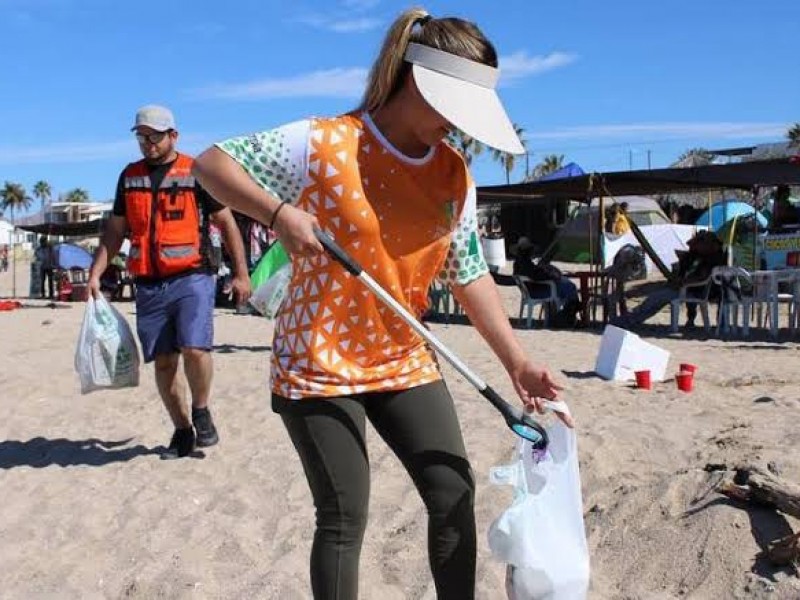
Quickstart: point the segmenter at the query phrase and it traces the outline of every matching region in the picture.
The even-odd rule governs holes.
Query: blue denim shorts
[[[215,300],[215,279],[213,275],[194,273],[155,283],[138,283],[136,289],[137,333],[141,344],[145,362],[152,362],[156,355],[178,353],[183,348],[195,348],[211,350],[213,345],[213,312]]]

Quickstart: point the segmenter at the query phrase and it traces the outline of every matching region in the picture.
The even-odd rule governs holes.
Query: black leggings
[[[474,596],[476,553],[476,531],[474,513],[475,485],[452,400],[444,383],[439,381],[403,391],[364,394],[356,396],[292,401],[273,394],[273,409],[280,414],[299,455],[312,492],[316,513],[316,528],[311,557],[311,583],[315,600],[354,600],[358,594],[358,564],[367,515],[370,485],[369,461],[365,438],[366,417],[401,461],[412,478],[427,508],[429,561],[439,599],[471,600]]]

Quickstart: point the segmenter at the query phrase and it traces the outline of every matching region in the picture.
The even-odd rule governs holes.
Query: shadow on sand
[[[792,348],[783,344],[797,341],[796,336],[785,330],[781,330],[777,338],[772,337],[767,329],[761,328],[751,328],[748,337],[744,337],[739,331],[716,334],[716,327],[712,326],[707,333],[702,326],[686,328],[682,326],[677,333],[673,333],[669,325],[645,324],[641,324],[629,327],[620,326],[642,337],[692,341],[712,341],[724,344],[729,348],[736,349],[775,350],[787,350]]]
[[[561,370],[562,374],[566,377],[570,379],[576,379],[580,380],[589,379],[599,379],[605,381],[603,378],[594,371],[573,371]]]
[[[267,345],[247,345],[225,344],[213,345],[213,351],[217,353],[231,353],[244,351],[251,352],[271,352],[271,346]]]
[[[701,512],[713,506],[727,506],[743,510],[747,513],[750,521],[751,531],[754,539],[762,551],[766,551],[770,543],[792,534],[793,530],[787,519],[773,508],[757,506],[752,504],[740,502],[724,497],[715,499],[703,505],[685,512],[683,516],[688,517]],[[780,566],[773,564],[764,554],[760,553],[754,557],[754,561],[751,569],[753,573],[775,582],[777,574],[795,575],[795,569],[790,566]]]
[[[95,438],[83,440],[71,440],[63,438],[51,439],[38,437],[25,441],[9,440],[0,442],[0,469],[10,469],[24,466],[43,468],[53,465],[64,467],[73,466],[102,466],[117,462],[126,462],[141,456],[165,454],[166,448],[162,446],[151,448],[140,445],[125,447],[132,439],[117,441],[106,441]]]

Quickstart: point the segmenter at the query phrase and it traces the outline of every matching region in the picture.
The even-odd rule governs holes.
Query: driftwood
[[[738,469],[733,482],[724,484],[720,490],[725,495],[738,500],[774,507],[782,512],[800,519],[800,486],[783,480],[769,473],[754,467],[749,467],[744,469]]]
[[[738,501],[772,507],[793,517],[800,518],[800,486],[784,481],[773,475],[754,467],[737,469],[734,480],[723,483],[718,490],[721,494]],[[800,533],[795,533],[770,543],[760,555],[768,557],[770,561],[777,565],[791,565],[796,567],[800,562]]]

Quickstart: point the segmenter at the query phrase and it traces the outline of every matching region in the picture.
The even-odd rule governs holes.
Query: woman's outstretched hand
[[[545,400],[555,400],[563,387],[557,383],[547,367],[542,365],[537,365],[531,361],[527,360],[510,374],[514,386],[526,410],[530,412],[536,411],[541,414],[545,412]],[[568,427],[574,427],[574,422],[570,416],[557,412],[556,414]]]

